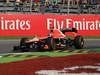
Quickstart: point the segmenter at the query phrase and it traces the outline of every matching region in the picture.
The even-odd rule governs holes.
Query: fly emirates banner
[[[32,36],[36,35],[39,36],[43,36],[47,35],[49,31],[51,26],[55,27],[53,28],[55,29],[76,28],[78,30],[78,34],[80,35],[87,36],[100,36],[100,15],[40,15],[24,14],[0,14],[0,36]]]

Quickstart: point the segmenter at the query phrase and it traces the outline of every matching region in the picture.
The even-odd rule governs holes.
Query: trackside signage
[[[77,29],[79,33],[79,35],[90,36],[100,36],[100,15],[40,15],[24,14],[0,14],[0,36],[35,36],[33,35],[42,36],[46,36],[49,31],[51,26],[55,27],[53,28],[56,29],[71,28],[73,27]]]

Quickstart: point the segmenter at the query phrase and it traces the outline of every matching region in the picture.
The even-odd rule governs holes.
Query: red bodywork
[[[67,32],[64,34],[58,29],[54,29],[56,30],[51,31],[53,32],[49,31],[51,32],[47,34],[52,34],[51,37],[56,38],[64,38],[69,35],[73,37],[76,37],[77,35],[77,33],[73,32]],[[25,41],[27,42],[27,43],[40,41],[43,39],[45,39],[49,37],[49,35],[44,37],[40,37],[38,36],[37,38],[37,36],[30,40]]]

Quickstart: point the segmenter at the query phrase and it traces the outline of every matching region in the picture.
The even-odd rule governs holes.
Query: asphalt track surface
[[[0,53],[6,53],[13,52],[13,46],[15,46],[19,45],[19,40],[0,40]],[[85,45],[84,49],[95,49],[99,48],[100,50],[100,39],[87,39],[89,40],[85,40]]]

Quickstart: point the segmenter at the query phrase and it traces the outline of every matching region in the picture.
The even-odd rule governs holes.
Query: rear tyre
[[[76,36],[74,40],[74,45],[76,49],[82,49],[84,46],[84,40],[82,36]]]
[[[47,44],[49,48],[47,49],[52,50],[56,50],[56,43],[54,39],[52,38],[48,38],[47,43]]]

